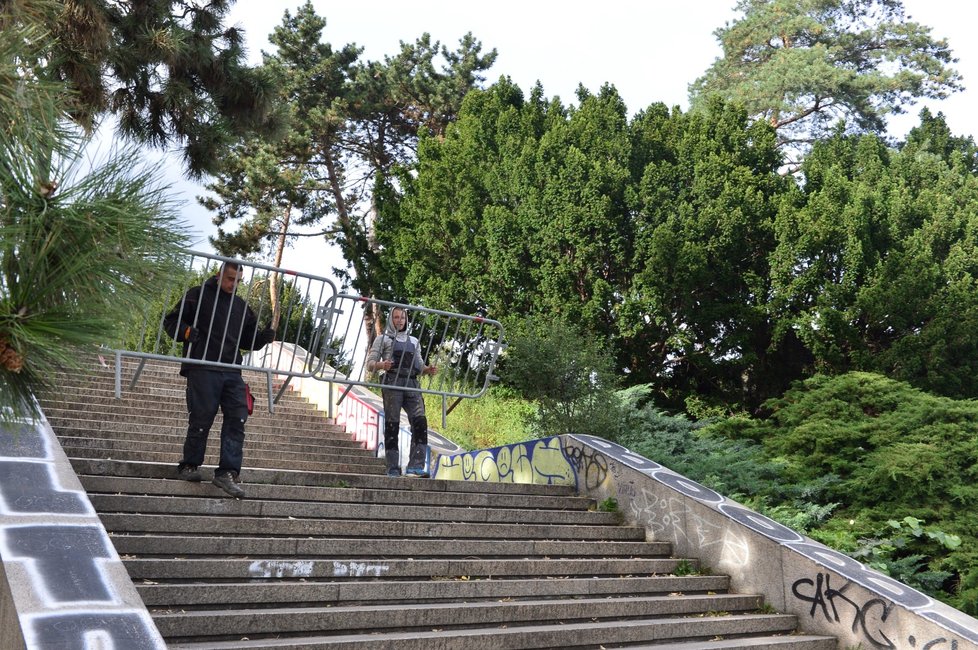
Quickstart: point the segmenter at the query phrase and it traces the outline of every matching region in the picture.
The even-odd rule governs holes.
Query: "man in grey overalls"
[[[407,332],[407,311],[399,306],[391,310],[384,334],[376,338],[367,357],[366,368],[370,371],[383,371],[383,384],[404,389],[382,389],[385,417],[384,435],[388,476],[400,476],[399,443],[399,428],[400,412],[403,407],[408,416],[411,430],[411,444],[408,464],[405,473],[410,476],[428,477],[426,464],[427,448],[427,423],[423,398],[419,390],[420,386],[417,377],[421,374],[434,375],[437,371],[437,366],[424,364],[418,340]]]

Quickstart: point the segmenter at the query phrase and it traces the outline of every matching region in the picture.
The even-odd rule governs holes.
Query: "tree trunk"
[[[344,198],[334,160],[328,155],[325,160],[325,165],[327,169],[327,176],[336,207],[339,225],[347,241],[344,257],[350,262],[357,278],[362,279],[368,277],[365,265],[364,242],[357,230],[350,215],[348,206]],[[371,304],[365,307],[364,322],[364,331],[366,342],[366,352],[368,353],[374,339],[382,330],[381,319],[378,318],[379,310],[375,304]]]
[[[281,305],[279,299],[279,273],[273,272],[270,279],[269,290],[270,303],[272,308],[272,315],[271,328],[277,330],[279,325],[281,314]],[[277,268],[281,266],[290,220],[291,206],[288,206],[285,211],[277,242],[273,265]]]

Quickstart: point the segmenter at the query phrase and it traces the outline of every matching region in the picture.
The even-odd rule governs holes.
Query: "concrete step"
[[[235,498],[186,500],[197,503],[197,513],[182,515],[98,512],[103,524],[110,533],[152,533],[191,534],[200,531],[200,515],[208,515],[208,524],[225,536],[253,536],[259,534],[280,536],[396,538],[512,540],[588,540],[639,541],[645,538],[645,528],[625,526],[528,524],[394,520],[377,521],[271,516],[264,513],[254,516],[239,516],[237,511],[250,505]],[[219,489],[209,484],[201,484],[202,492],[208,495]]]
[[[179,413],[186,417],[185,384],[181,378],[180,383],[173,385],[164,396],[157,391],[153,393],[144,392],[124,394],[118,399],[110,392],[100,392],[93,396],[98,399],[89,400],[88,392],[75,392],[60,399],[53,405],[57,406],[63,402],[70,405],[72,409],[84,409],[87,404],[99,404],[113,407],[108,416],[118,411],[139,415],[157,415],[168,416],[173,413]],[[252,417],[273,421],[278,418],[304,419],[330,426],[330,421],[325,410],[320,409],[288,391],[270,412],[264,399],[259,402],[256,395],[255,411]]]
[[[213,610],[154,613],[154,619],[164,637],[175,639],[186,637],[220,637],[297,634],[327,630],[334,634],[371,632],[379,628],[394,630],[464,629],[479,626],[509,626],[533,623],[553,624],[639,617],[703,616],[709,612],[744,613],[758,609],[762,599],[752,595],[690,595],[684,598],[665,596],[567,599],[563,598],[491,602],[483,601],[460,603],[445,602],[405,604],[394,609],[384,605],[247,609],[216,617]]]
[[[410,633],[398,632],[381,635],[376,633],[366,640],[358,637],[345,636],[332,638],[318,637],[299,639],[283,639],[274,641],[242,639],[238,641],[222,642],[178,643],[169,645],[170,650],[251,650],[261,648],[272,650],[308,650],[314,648],[346,649],[409,650],[464,648],[468,650],[503,650],[533,648],[594,648],[616,647],[602,644],[570,645],[533,645],[534,638],[523,631],[516,637],[500,636],[498,644],[494,643],[492,635],[466,632],[440,631]],[[671,639],[646,645],[640,642],[617,646],[637,650],[835,650],[838,642],[833,638],[785,633],[771,635],[724,638],[710,641]]]
[[[121,374],[123,382],[127,383],[131,381],[137,371],[139,372],[138,381],[155,378],[161,378],[180,377],[181,358],[175,357],[172,361],[142,360],[142,366],[140,370],[140,360],[123,359]],[[115,373],[114,359],[106,357],[107,364],[103,365],[93,359],[91,364],[79,371],[61,371],[56,373],[59,381],[102,380],[108,378],[114,379]],[[266,382],[267,373],[242,368],[241,374],[247,381],[260,382]],[[273,382],[281,384],[281,380],[273,374]]]
[[[122,443],[128,442],[145,445],[177,443],[182,444],[187,432],[187,423],[168,422],[163,426],[134,425],[127,427],[118,423],[91,420],[62,420],[55,418],[47,418],[53,428],[59,432],[61,439],[75,437],[112,439]],[[249,426],[244,429],[249,444],[262,443],[280,445],[298,453],[307,452],[314,453],[323,449],[336,450],[346,453],[364,450],[363,443],[352,439],[347,432],[322,432],[307,430],[272,429],[265,426]],[[210,429],[215,435],[220,436],[221,423],[218,419]],[[89,422],[98,422],[98,426],[89,426]]]
[[[704,641],[673,641],[666,643],[640,644],[632,644],[627,647],[631,650],[837,650],[838,641],[834,638],[814,635],[805,635],[797,633],[789,633],[779,635],[761,636],[755,635],[726,638]]]
[[[362,487],[314,487],[303,485],[278,485],[254,482],[256,470],[249,470],[248,499],[311,501],[351,504],[371,504],[378,503],[417,507],[450,506],[458,508],[518,508],[530,512],[543,510],[584,511],[595,508],[594,500],[575,496],[555,496],[524,494],[491,494],[483,492],[440,491],[416,489],[389,489],[409,481],[423,487],[423,482],[410,479],[383,479],[387,489]],[[124,493],[169,496],[199,496],[198,486],[188,482],[123,476],[81,475],[81,482],[90,495]],[[175,470],[170,466],[170,479]]]
[[[126,383],[130,382],[138,370],[139,374],[138,380],[141,382],[147,378],[172,377],[179,377],[181,362],[180,356],[176,356],[170,361],[162,361],[150,359],[141,360],[123,357],[121,373],[122,379]],[[115,369],[114,356],[103,356],[104,364],[94,358],[80,371],[62,371],[57,373],[59,380],[67,378],[73,380],[92,378],[96,379],[115,378]],[[265,383],[267,375],[265,372],[242,369],[242,376],[248,381]],[[273,382],[280,384],[282,379],[273,374]]]
[[[112,373],[103,368],[87,376],[63,377],[58,394],[41,399],[45,411],[125,566],[170,648],[464,648],[468,649],[645,647],[703,650],[726,648],[782,648],[786,650],[835,650],[835,640],[793,634],[798,624],[793,616],[765,613],[758,595],[726,593],[731,582],[727,576],[696,573],[696,561],[672,557],[667,543],[647,541],[645,528],[621,525],[620,513],[598,511],[594,500],[577,496],[574,486],[522,485],[386,477],[383,463],[303,400],[287,390],[273,415],[260,410],[248,420],[242,481],[248,499],[231,499],[210,483],[214,466],[206,463],[200,484],[175,479],[185,433],[184,381],[176,364],[148,364],[135,387],[116,401]],[[220,415],[209,440],[207,462],[217,462]],[[257,393],[265,388],[265,374],[248,378]]]
[[[127,382],[122,382],[117,396],[115,383],[110,379],[95,381],[74,381],[61,384],[65,395],[81,396],[105,403],[110,399],[118,403],[137,404],[141,403],[170,405],[180,403],[185,398],[186,378],[178,376],[173,376],[151,381],[141,381],[131,389]],[[273,385],[271,398],[276,411],[282,408],[288,411],[296,411],[302,408],[308,408],[312,414],[325,412],[312,404],[302,395],[288,387],[283,392],[280,385]],[[266,413],[269,398],[267,386],[263,380],[259,382],[250,381],[246,379],[256,400],[256,405],[260,405]]]
[[[65,448],[117,450],[121,457],[129,457],[125,452],[144,451],[146,460],[152,460],[152,454],[181,454],[186,434],[186,425],[154,429],[127,430],[121,423],[117,429],[86,430],[82,428],[53,427]],[[339,456],[348,456],[352,458],[376,458],[375,452],[367,450],[360,444],[348,444],[353,441],[348,436],[344,439],[324,438],[315,443],[315,437],[297,436],[269,435],[260,428],[246,425],[244,452],[261,451],[271,458],[286,457],[310,461],[316,458],[331,458]],[[221,424],[218,420],[208,434],[208,450],[211,445],[220,446]]]
[[[381,564],[370,558],[333,558],[296,560],[290,557],[258,559],[227,558],[125,559],[127,571],[133,579],[156,582],[170,582],[196,580],[240,580],[254,578],[356,579],[371,577],[389,579],[416,578],[463,579],[530,577],[581,577],[592,578],[673,573],[682,561],[695,568],[697,563],[691,560],[664,557],[636,558],[603,558],[599,557],[563,559],[551,558],[544,559],[512,558],[482,559],[385,559]]]
[[[139,593],[152,612],[169,608],[194,609],[236,609],[272,606],[289,603],[316,604],[323,606],[345,604],[412,603],[436,601],[571,597],[585,595],[595,597],[630,596],[667,596],[672,593],[699,594],[727,590],[729,580],[724,576],[650,576],[648,577],[475,580],[447,580],[393,581],[377,580],[328,582],[303,580],[290,580],[180,584],[157,584],[135,583]]]
[[[433,492],[484,494],[489,498],[499,494],[512,495],[567,496],[577,495],[573,486],[500,483],[482,483],[465,481],[412,479],[339,472],[313,471],[299,471],[286,469],[253,467],[246,464],[246,481],[249,486],[262,485],[322,487],[394,489],[411,492],[416,491]],[[82,458],[70,458],[72,466],[79,475],[94,475],[150,479],[175,479],[176,459],[169,458],[156,462],[141,460]],[[212,477],[212,468],[204,467],[202,471],[205,481]],[[166,481],[174,483],[184,483],[181,481]]]
[[[93,494],[90,499],[100,513],[120,514],[125,513],[254,517],[285,517],[297,519],[368,521],[412,521],[495,524],[504,523],[520,524],[529,528],[543,526],[615,526],[617,530],[629,530],[619,526],[620,518],[617,513],[578,511],[509,509],[505,508],[438,507],[397,504],[369,503],[344,503],[249,499],[227,503],[207,498],[173,497]]]
[[[339,650],[368,648],[380,650],[438,648],[465,648],[469,650],[501,650],[531,648],[595,648],[615,645],[632,647],[637,643],[656,641],[655,647],[682,650],[697,647],[686,644],[686,640],[703,641],[724,637],[752,634],[771,635],[791,633],[797,621],[794,616],[737,614],[685,617],[649,618],[562,624],[534,624],[466,629],[445,629],[404,631],[290,638],[241,639],[190,644],[172,643],[170,649],[220,650],[234,648],[330,648]],[[813,638],[815,645],[803,646],[785,645],[773,647],[813,650],[830,650],[835,648],[835,640]],[[713,647],[751,647],[717,645]],[[793,637],[785,637],[790,644]]]
[[[365,462],[364,459],[379,460],[374,454],[361,447],[338,447],[325,440],[320,445],[308,444],[294,444],[287,441],[258,433],[246,432],[245,438],[248,455],[252,458],[260,456],[269,460],[283,458],[287,459],[300,458],[307,462]],[[91,432],[86,436],[81,435],[85,431],[65,429],[60,441],[63,447],[75,449],[96,449],[131,452],[151,449],[157,452],[182,453],[185,432],[178,435],[149,434],[135,438],[122,439],[111,431]],[[207,453],[218,454],[221,442],[221,431],[211,431],[207,441]]]
[[[348,473],[383,474],[387,471],[382,460],[367,456],[355,462],[338,462],[297,460],[295,455],[271,453],[256,454],[245,442],[243,473],[258,463],[267,468],[276,468],[285,470]],[[167,463],[173,466],[178,463],[182,455],[177,447],[171,451],[133,451],[64,446],[65,453],[72,459],[79,458]],[[214,446],[215,452],[205,457],[205,464],[217,464],[218,455]]]
[[[165,558],[202,556],[211,557],[240,556],[257,559],[289,557],[298,560],[321,558],[367,558],[385,560],[392,558],[433,559],[468,558],[486,559],[509,558],[543,559],[669,557],[669,544],[659,542],[572,540],[514,540],[386,538],[335,538],[302,536],[298,537],[228,536],[215,526],[206,526],[198,521],[198,529],[190,534],[140,534],[132,532],[121,532],[110,534],[119,555],[149,558]]]
[[[183,435],[187,428],[186,410],[182,409],[178,414],[153,412],[107,414],[103,411],[93,410],[84,411],[53,408],[49,407],[44,413],[54,429],[70,434],[75,431],[113,431],[144,436],[151,435]],[[328,420],[306,421],[299,418],[289,419],[262,418],[251,415],[245,427],[250,437],[254,433],[271,438],[293,440],[298,443],[317,444],[324,442],[341,446],[362,446],[362,443],[351,440],[349,435],[341,426],[330,424]],[[219,430],[223,418],[219,413],[211,430]]]
[[[76,413],[109,413],[112,418],[135,416],[177,417],[186,420],[185,390],[182,384],[172,389],[125,395],[118,400],[111,391],[83,392],[70,393],[66,396],[57,396],[46,394],[40,396],[41,402],[49,408]],[[331,426],[325,412],[293,398],[282,401],[275,405],[273,414],[269,412],[264,402],[257,403],[251,418],[260,421],[267,421],[272,424],[283,421],[315,424],[327,427]]]

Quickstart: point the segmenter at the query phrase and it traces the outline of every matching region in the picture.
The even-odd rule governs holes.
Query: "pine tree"
[[[242,133],[272,133],[280,126],[280,117],[273,108],[273,85],[265,71],[246,66],[240,29],[222,25],[234,0],[213,0],[204,4],[190,0],[150,0],[142,2],[112,2],[108,0],[6,0],[0,3],[0,30],[35,23],[52,35],[44,51],[35,52],[35,69],[50,80],[63,82],[72,92],[67,99],[70,118],[88,132],[94,131],[103,115],[115,115],[121,135],[162,148],[174,143],[181,145],[187,173],[195,178],[217,169],[221,149]]]
[[[917,98],[942,98],[961,88],[959,74],[950,66],[954,61],[947,41],[933,38],[928,27],[907,20],[901,0],[739,0],[737,8],[744,16],[715,31],[724,53],[690,88],[691,107],[702,108],[715,96],[744,105],[753,118],[766,120],[777,130],[781,146],[804,150],[816,139],[829,134],[839,120],[850,130],[883,132],[887,115],[901,112]]]
[[[125,334],[121,326],[176,270],[179,250],[187,241],[173,206],[164,197],[153,170],[141,170],[137,152],[123,153],[93,167],[83,155],[86,140],[69,118],[71,95],[66,87],[30,65],[51,49],[50,37],[38,25],[8,24],[0,32],[0,419],[34,414],[33,393],[48,380],[55,369],[76,366],[83,352],[93,352],[98,344],[110,345]]]

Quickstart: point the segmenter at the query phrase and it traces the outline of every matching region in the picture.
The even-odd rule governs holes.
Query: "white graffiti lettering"
[[[253,577],[260,577],[267,578],[274,577],[278,578],[287,577],[308,577],[312,574],[313,568],[313,561],[308,561],[259,560],[252,562],[249,566],[249,575]]]
[[[390,570],[388,565],[362,563],[353,561],[345,562],[333,561],[334,572],[334,576],[341,577],[358,577],[369,576],[379,577],[385,574]]]

